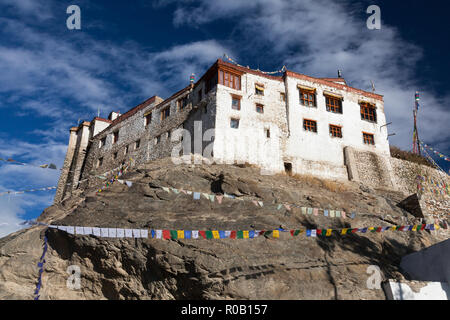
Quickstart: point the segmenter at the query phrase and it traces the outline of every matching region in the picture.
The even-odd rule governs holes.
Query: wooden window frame
[[[163,121],[168,118],[170,117],[170,106],[168,106],[166,107],[161,109],[160,114],[161,112],[161,121]],[[166,111],[168,111],[168,115],[166,115]]]
[[[342,126],[338,125],[335,125],[329,124],[329,133],[332,138],[343,138],[342,131]]]
[[[219,68],[218,71],[218,84],[220,84],[235,90],[241,90],[241,74],[234,72],[225,68]]]
[[[362,132],[363,134],[363,143],[369,145],[375,145],[375,141],[374,134],[366,132]]]
[[[326,95],[325,93],[324,97],[325,97],[326,110],[329,112],[341,114],[343,114],[343,105],[342,103],[343,99],[338,97],[330,96],[332,95]],[[338,101],[338,105],[337,106],[334,104],[328,103],[332,101]]]
[[[317,121],[316,120],[308,119],[304,118],[303,121],[303,129],[306,131],[317,133],[318,131]],[[310,128],[313,129],[313,128],[316,130],[309,130]],[[311,124],[314,123],[314,126]]]
[[[240,111],[241,109],[241,98],[243,97],[236,95],[231,95],[232,98],[231,105],[232,110],[235,110]],[[233,100],[238,100],[238,109],[234,108],[233,105]]]
[[[314,89],[309,90],[307,89],[299,88],[300,104],[307,107],[317,107],[317,102],[316,93]],[[312,102],[312,105],[309,105],[309,102]],[[307,96],[307,98],[304,97],[305,93]],[[312,96],[312,99],[309,98],[311,98],[310,95]]]
[[[376,109],[377,109],[375,105],[367,102],[360,102],[360,107],[361,119],[364,120],[375,123],[377,123],[377,114]]]
[[[235,129],[239,129],[240,119],[238,118],[232,118],[234,117],[230,118],[230,128]],[[237,121],[237,127],[233,127],[232,124],[233,120],[236,121]]]
[[[256,103],[255,106],[255,111],[260,114],[264,114],[264,105],[259,103]],[[261,108],[262,112],[259,112],[258,110],[259,106]]]

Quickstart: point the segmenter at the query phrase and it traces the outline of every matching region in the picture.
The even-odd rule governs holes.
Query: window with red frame
[[[366,120],[377,123],[376,107],[373,105],[368,103],[362,102],[360,104],[361,115],[361,119],[364,120]]]
[[[330,112],[337,113],[341,113],[342,115],[342,99],[336,97],[326,96],[325,95],[326,101],[326,110]]]
[[[314,91],[312,90],[299,89],[300,95],[300,103],[305,106],[314,107],[316,107],[316,96]]]
[[[342,128],[339,126],[333,125],[329,125],[329,128],[330,136],[340,138],[342,138]]]
[[[241,88],[240,80],[240,76],[229,72],[224,70],[219,70],[219,84],[229,87],[236,90],[240,90]]]
[[[313,132],[317,132],[317,122],[313,120],[305,119],[304,118],[303,124],[304,130]]]
[[[374,140],[374,136],[373,134],[365,133],[363,131],[363,138],[364,144],[376,145],[375,144]]]

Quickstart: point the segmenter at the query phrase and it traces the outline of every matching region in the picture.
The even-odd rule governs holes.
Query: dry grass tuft
[[[349,191],[349,188],[345,185],[339,182],[334,181],[330,180],[321,179],[317,177],[311,175],[307,175],[296,174],[292,175],[291,176],[291,177],[308,185],[309,186],[325,189],[327,190],[335,193]]]

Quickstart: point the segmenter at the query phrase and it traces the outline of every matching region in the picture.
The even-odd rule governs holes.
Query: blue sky
[[[166,97],[188,84],[191,72],[199,76],[218,58],[227,53],[241,64],[267,71],[277,70],[285,65],[291,70],[317,77],[335,77],[339,68],[350,85],[369,91],[374,81],[377,93],[384,95],[387,120],[393,122],[388,131],[397,134],[390,138],[390,143],[410,151],[412,138],[412,110],[415,90],[421,91],[421,107],[419,115],[420,138],[446,155],[450,155],[450,114],[448,77],[450,73],[449,38],[445,34],[450,25],[441,1],[374,1],[318,0],[277,1],[273,0],[183,1],[164,0],[154,1],[99,1],[0,0],[0,156],[34,164],[54,162],[60,168],[64,160],[70,127],[76,125],[79,119],[89,121],[100,111],[103,118],[112,110],[125,111],[154,95]],[[21,220],[36,218],[52,201],[55,192],[37,192],[0,197],[0,236],[16,230]],[[29,189],[56,185],[59,172],[54,170],[17,166],[0,162],[0,191]],[[73,3],[81,7],[81,30],[68,30],[66,26],[66,8]],[[380,5],[382,22],[381,30],[368,30],[366,8],[372,4]],[[434,156],[438,163],[448,171],[450,164]]]

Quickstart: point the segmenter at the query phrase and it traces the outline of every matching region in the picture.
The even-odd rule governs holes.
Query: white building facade
[[[123,114],[111,113],[109,119],[97,118],[71,129],[71,137],[55,200],[57,202],[70,195],[72,190],[85,186],[79,182],[87,180],[88,186],[100,183],[95,178],[132,158],[134,164],[174,155],[174,148],[184,147],[184,155],[199,153],[217,163],[247,163],[261,166],[263,174],[286,171],[290,174],[309,174],[331,179],[351,179],[357,175],[358,170],[348,165],[358,152],[367,153],[381,159],[390,157],[387,129],[382,96],[347,86],[343,78],[315,78],[289,71],[280,76],[274,76],[226,62],[218,59],[200,79],[164,100],[156,96],[147,100]]]

